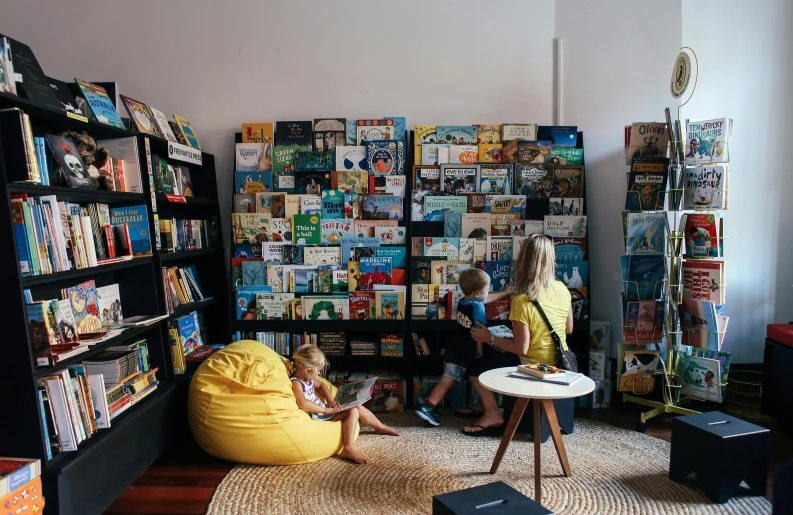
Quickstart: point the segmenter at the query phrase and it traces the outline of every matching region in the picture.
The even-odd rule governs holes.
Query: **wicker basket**
[[[729,372],[729,379],[726,388],[726,407],[727,413],[742,419],[755,422],[766,422],[774,420],[762,413],[763,373],[757,371],[738,370]]]

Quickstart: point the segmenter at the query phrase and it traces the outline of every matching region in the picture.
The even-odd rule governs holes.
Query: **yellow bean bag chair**
[[[320,421],[312,420],[308,414],[298,408],[290,383],[287,366],[288,361],[263,344],[255,341],[245,340],[227,346],[214,354],[199,367],[190,384],[188,400],[188,417],[193,436],[201,448],[212,456],[236,462],[267,465],[285,465],[309,463],[335,455],[343,448],[341,422]]]

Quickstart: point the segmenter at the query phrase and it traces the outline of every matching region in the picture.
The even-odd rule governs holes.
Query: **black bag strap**
[[[537,300],[532,300],[532,302],[538,311],[545,323],[550,332],[552,340],[558,347],[560,353],[564,353],[564,347],[562,343],[561,339],[552,326],[544,311]]]

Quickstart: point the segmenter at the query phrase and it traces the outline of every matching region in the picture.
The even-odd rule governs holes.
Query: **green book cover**
[[[303,215],[293,215],[293,232],[294,230],[293,241],[295,244],[304,245],[321,244],[321,233],[320,216],[317,214],[311,214]]]
[[[584,150],[579,148],[561,147],[551,147],[551,154],[554,164],[561,165],[583,165],[583,160]]]
[[[294,168],[295,154],[298,152],[306,152],[312,149],[308,146],[275,146],[273,152],[273,164],[272,164],[274,188],[275,191],[281,191],[292,192],[294,185]]]

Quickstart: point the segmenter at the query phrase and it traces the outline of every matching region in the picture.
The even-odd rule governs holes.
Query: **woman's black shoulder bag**
[[[559,350],[559,359],[556,365],[558,367],[573,372],[578,372],[578,366],[576,356],[569,348],[565,351],[560,337],[555,331],[539,303],[535,299],[532,302],[540,314],[549,330],[551,335],[552,340]]]

